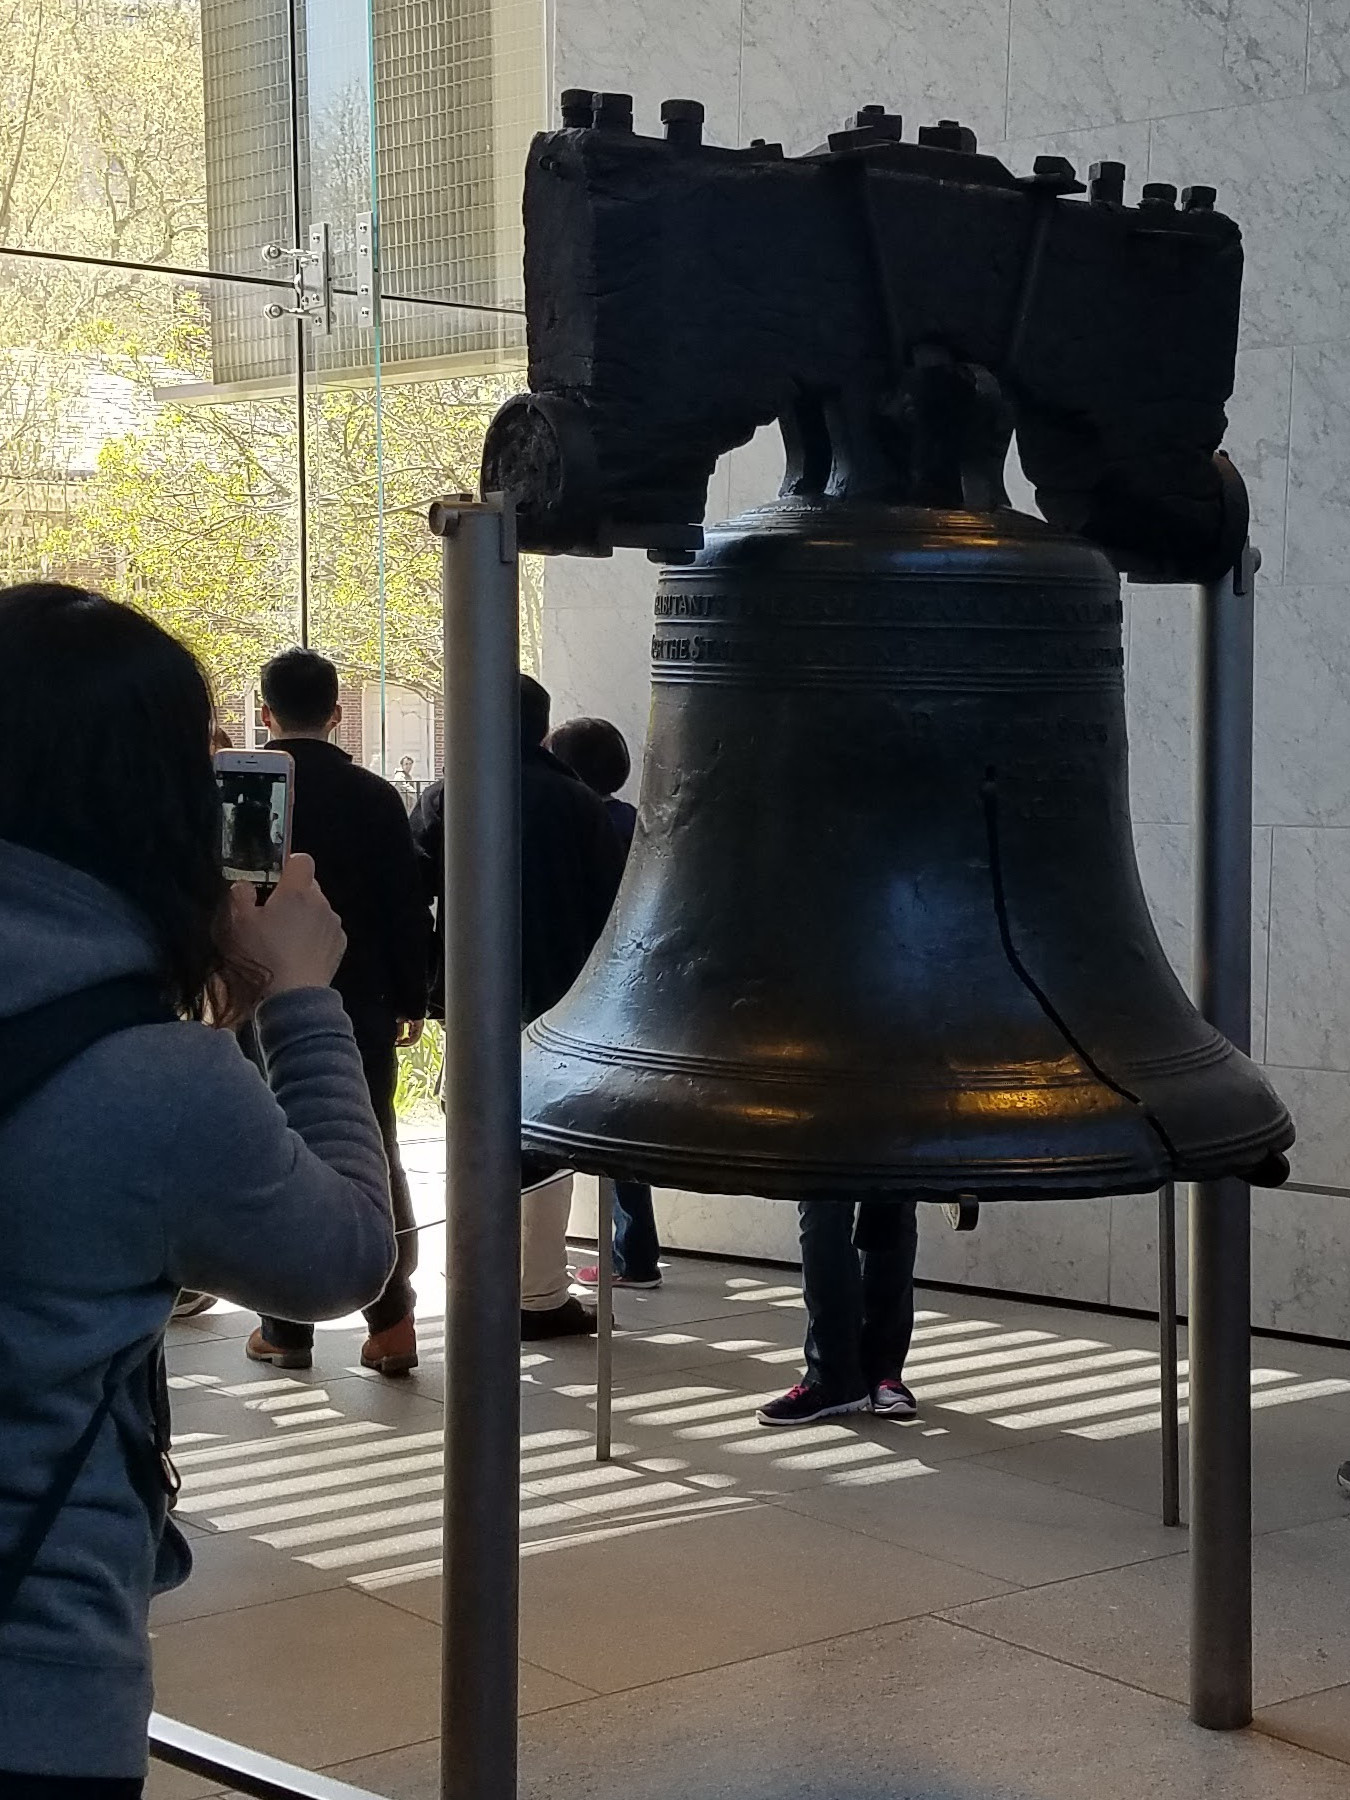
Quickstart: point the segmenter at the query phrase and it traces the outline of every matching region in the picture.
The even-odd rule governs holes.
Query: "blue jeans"
[[[660,1250],[650,1185],[633,1181],[617,1181],[614,1188],[613,1216],[614,1226],[614,1267],[616,1275],[635,1280],[656,1280],[660,1274],[658,1263]]]
[[[804,1293],[808,1317],[805,1351],[808,1383],[846,1399],[859,1398],[885,1379],[901,1379],[914,1325],[914,1267],[917,1248],[916,1202],[899,1200],[853,1203],[844,1199],[799,1203],[799,1217]]]

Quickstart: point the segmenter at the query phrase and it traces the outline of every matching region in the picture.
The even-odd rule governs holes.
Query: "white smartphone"
[[[277,750],[242,751],[222,750],[213,757],[222,806],[222,856],[226,879],[251,883],[266,893],[277,884],[290,846],[294,785],[294,762],[288,752]]]

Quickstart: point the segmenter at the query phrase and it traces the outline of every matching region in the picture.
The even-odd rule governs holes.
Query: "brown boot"
[[[375,1370],[387,1377],[404,1376],[418,1365],[414,1318],[410,1314],[392,1326],[369,1336],[361,1348],[360,1360],[363,1367]]]
[[[246,1342],[245,1353],[249,1360],[260,1363],[267,1363],[284,1370],[307,1370],[312,1368],[313,1361],[312,1348],[284,1348],[273,1345],[265,1339],[260,1328],[255,1328]]]

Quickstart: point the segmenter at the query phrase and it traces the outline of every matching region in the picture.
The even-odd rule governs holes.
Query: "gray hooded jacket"
[[[261,1078],[228,1034],[185,1022],[140,1026],[95,1043],[0,1124],[0,1560],[7,1554],[98,1405],[110,1360],[138,1356],[165,1328],[178,1287],[202,1289],[272,1315],[310,1320],[344,1315],[379,1294],[395,1258],[385,1158],[346,1014],[330,989],[286,992],[260,1007],[257,1023],[269,1080]],[[146,1770],[146,1724],[152,1701],[147,1616],[153,1586],[183,1578],[186,1549],[133,1478],[127,1442],[153,1434],[145,1369],[124,1384],[70,1496],[0,1629],[0,1770],[75,1776],[136,1777]],[[118,975],[154,970],[148,927],[131,907],[97,881],[44,857],[0,841],[0,1019]]]

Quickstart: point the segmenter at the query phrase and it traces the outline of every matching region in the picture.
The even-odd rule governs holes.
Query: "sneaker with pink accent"
[[[783,1396],[760,1407],[756,1414],[759,1424],[772,1427],[783,1427],[809,1424],[820,1419],[869,1411],[873,1402],[867,1393],[852,1398],[832,1394],[815,1384],[799,1383]]]
[[[917,1402],[911,1390],[901,1380],[890,1379],[879,1382],[872,1395],[872,1412],[879,1417],[905,1420],[917,1417],[918,1411]]]
[[[637,1278],[617,1273],[612,1276],[612,1285],[616,1287],[647,1290],[659,1289],[662,1285],[662,1278],[659,1273],[650,1278]],[[598,1288],[600,1280],[599,1264],[583,1266],[577,1269],[573,1278],[579,1285],[593,1289]]]

